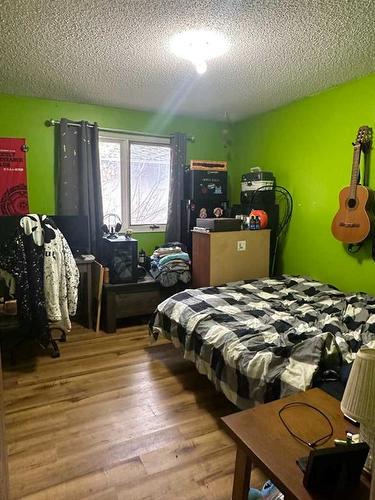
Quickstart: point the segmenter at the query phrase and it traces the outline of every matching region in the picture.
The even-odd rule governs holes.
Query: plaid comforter
[[[205,374],[237,407],[246,408],[264,401],[309,388],[319,367],[334,368],[343,362],[351,362],[361,345],[375,346],[375,298],[362,293],[345,294],[333,287],[304,277],[281,276],[281,277],[229,284],[225,286],[186,290],[172,296],[160,304],[150,325],[150,330],[155,340],[161,333],[182,350],[185,358],[194,362],[200,373]]]

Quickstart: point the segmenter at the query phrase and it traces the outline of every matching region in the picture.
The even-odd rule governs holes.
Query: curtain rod
[[[162,138],[166,138],[170,139],[170,135],[162,135],[136,131],[120,129],[98,127],[98,130],[104,132],[134,135],[152,137]],[[45,123],[47,127],[55,126],[60,124],[60,120],[49,119]],[[72,122],[68,122],[68,125],[80,127],[80,123]],[[190,142],[195,142],[195,137],[191,136],[186,138]],[[89,127],[92,127],[93,125],[88,124]]]

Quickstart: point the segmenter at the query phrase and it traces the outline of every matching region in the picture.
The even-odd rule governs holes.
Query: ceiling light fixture
[[[198,74],[204,74],[207,70],[207,61],[224,54],[229,48],[229,44],[223,35],[213,31],[195,30],[185,31],[174,35],[170,42],[170,49],[175,55],[191,62],[195,67]]]

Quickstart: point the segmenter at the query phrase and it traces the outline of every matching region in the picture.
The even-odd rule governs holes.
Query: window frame
[[[151,232],[165,232],[166,228],[166,224],[153,224],[131,225],[131,202],[130,191],[131,187],[130,170],[130,154],[131,144],[138,144],[156,146],[167,146],[171,149],[170,139],[161,137],[153,136],[132,135],[128,134],[105,132],[99,132],[99,149],[101,141],[108,142],[120,143],[121,182],[121,210],[122,232],[128,228],[136,233]]]

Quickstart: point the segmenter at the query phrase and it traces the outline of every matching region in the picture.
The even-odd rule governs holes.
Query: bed
[[[161,335],[171,340],[182,352],[184,357],[194,363],[200,373],[206,375],[229,400],[242,409],[308,388],[320,381],[339,380],[341,369],[352,362],[358,349],[363,345],[375,347],[375,298],[363,293],[345,294],[334,287],[302,276],[295,277],[284,275],[280,277],[228,284],[224,286],[185,290],[172,296],[160,304],[150,322],[150,333],[155,341]]]

